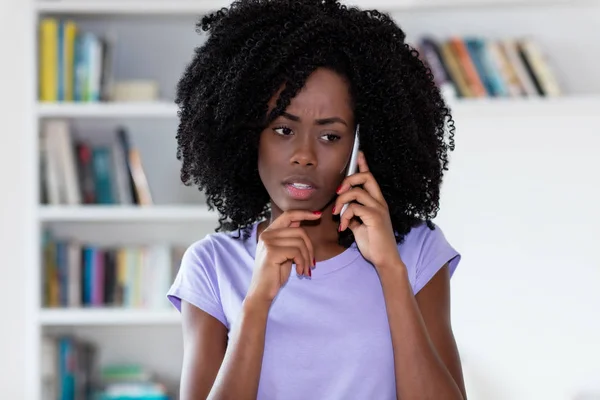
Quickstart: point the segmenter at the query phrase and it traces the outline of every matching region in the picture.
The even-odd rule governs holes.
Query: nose
[[[297,140],[291,157],[289,162],[293,165],[306,166],[317,166],[317,158],[313,146],[310,141],[309,135],[305,135],[301,140]]]

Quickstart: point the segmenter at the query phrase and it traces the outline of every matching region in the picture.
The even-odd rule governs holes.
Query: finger
[[[280,274],[280,285],[284,285],[289,279],[291,273],[292,261],[289,261],[282,264],[281,263],[280,269],[281,267]]]
[[[360,172],[347,177],[344,180],[337,191],[338,195],[340,195],[352,188],[358,186],[362,186],[364,190],[368,192],[372,197],[380,203],[384,205],[385,201],[378,183],[370,172],[366,171],[367,172]]]
[[[354,211],[354,207],[350,207],[355,205],[355,203],[353,204],[349,204],[345,211],[344,212],[340,217],[340,221],[339,226],[338,228],[339,232],[343,232],[348,226],[349,223],[354,216],[355,216]]]
[[[357,160],[358,168],[359,172],[369,172],[369,169],[368,164],[367,164],[365,155],[363,151],[359,151],[358,157]]]
[[[361,185],[376,199],[379,201],[385,200],[377,182],[371,173],[366,160],[366,157],[363,151],[359,151],[357,160],[358,168],[358,173],[352,175],[346,179],[348,186],[343,184],[340,192],[349,187]]]
[[[306,247],[309,253],[309,260],[314,266],[314,261],[315,257],[314,248],[312,242],[304,229],[297,227],[292,227],[290,228],[284,228],[269,232],[264,231],[262,237],[265,240],[269,240],[278,238],[293,237],[299,237],[303,239]],[[294,222],[291,224],[299,224],[298,222]]]
[[[369,214],[371,209],[360,204],[356,203],[351,203],[343,214],[340,218],[339,231],[343,231],[348,228],[352,221],[354,217],[360,218],[364,224],[368,222],[370,218]]]
[[[305,266],[310,267],[312,258],[311,259],[310,253],[303,238],[297,237],[285,237],[283,238],[276,238],[269,241],[270,246],[289,248],[287,247],[295,247],[299,249],[302,254],[303,259],[306,260],[306,265],[302,265],[304,268]]]
[[[296,265],[296,270],[300,269],[302,271],[306,261],[298,247],[291,246],[289,247],[276,247],[277,255],[276,262],[283,265],[291,260]]]
[[[287,211],[283,213],[264,230],[283,228],[288,227],[293,223],[296,223],[307,220],[318,220],[321,216],[321,211],[295,210],[291,211]]]
[[[376,200],[367,192],[364,189],[355,187],[345,192],[338,196],[335,202],[334,207],[332,211],[333,215],[340,213],[344,204],[349,203],[355,201],[363,205],[370,207],[379,207],[380,203]]]

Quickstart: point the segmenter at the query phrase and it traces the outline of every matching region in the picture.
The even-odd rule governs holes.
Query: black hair
[[[282,113],[313,71],[319,67],[327,67],[343,75],[350,84],[355,120],[360,124],[362,149],[387,201],[397,241],[401,242],[412,227],[424,222],[433,230],[432,220],[439,210],[440,185],[448,163],[448,152],[454,149],[454,122],[429,69],[420,59],[417,51],[405,41],[406,35],[388,14],[345,6],[334,0],[242,0],[202,18],[197,25],[197,32],[209,32],[205,42],[196,49],[177,86],[177,102],[180,120],[177,133],[177,157],[181,162],[181,181],[187,185],[196,185],[206,195],[209,208],[218,210],[220,216],[217,231],[248,230],[253,223],[269,216],[269,196],[261,181],[258,171],[258,146],[260,134],[267,124]],[[269,100],[282,85],[286,85],[273,110],[267,116]],[[340,243],[348,246],[353,240],[350,229],[340,235]]]

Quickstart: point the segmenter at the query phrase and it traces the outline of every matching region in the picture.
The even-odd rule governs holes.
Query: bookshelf
[[[513,116],[525,115],[532,113],[546,112],[550,109],[558,110],[562,113],[569,114],[589,113],[591,109],[597,107],[600,100],[600,95],[589,94],[585,95],[576,95],[553,98],[539,98],[535,99],[521,98],[499,98],[448,100],[453,112],[463,115],[478,115],[482,112],[500,113]],[[114,103],[80,104],[75,103],[65,104],[46,104],[42,103],[37,105],[37,114],[39,118],[79,118],[83,119],[112,118],[117,119],[124,118],[175,119],[177,110],[175,105],[167,102],[150,102],[148,103]]]
[[[176,311],[170,310],[132,310],[110,309],[77,309],[53,310],[42,310],[39,315],[39,322],[42,326],[47,327],[91,326],[154,325],[176,325],[180,323],[180,316]]]
[[[227,6],[229,2],[221,0],[215,1],[172,0],[168,2],[159,0],[144,1],[138,0],[119,1],[112,0],[104,1],[90,0],[92,1],[70,0],[57,2],[50,0],[46,1],[40,0],[37,5],[38,12],[47,12],[67,14],[93,13],[98,14],[135,14],[182,15],[203,13],[219,7]],[[377,0],[368,2],[369,7],[379,9],[407,10],[422,9],[427,10],[445,8],[449,9],[464,8],[481,8],[501,6],[528,6],[532,4],[549,5],[570,3],[572,0],[469,0]],[[360,0],[348,1],[347,4],[355,4],[362,7],[368,4]]]
[[[157,102],[109,103],[91,103],[87,104],[69,103],[54,104],[52,103],[42,103],[37,105],[37,113],[40,118],[59,118],[63,117],[70,118],[131,118],[176,118],[177,109],[173,103],[156,101]]]
[[[57,221],[71,221],[82,222],[105,221],[119,221],[158,222],[162,221],[169,222],[190,222],[194,221],[207,222],[211,221],[216,222],[217,218],[216,213],[209,211],[206,207],[198,206],[153,206],[149,207],[127,206],[44,206],[39,208],[39,219],[44,222]]]
[[[217,215],[207,209],[200,194],[178,183],[178,164],[175,158],[175,135],[177,111],[173,103],[174,85],[193,49],[203,39],[194,32],[196,15],[228,4],[222,1],[164,0],[143,1],[139,0],[39,0],[34,2],[32,31],[37,42],[38,21],[45,16],[73,18],[83,30],[116,38],[115,76],[125,79],[141,78],[155,80],[160,87],[158,100],[149,102],[72,102],[56,103],[38,102],[37,87],[31,95],[31,158],[37,160],[40,144],[37,135],[46,120],[65,119],[92,141],[101,141],[112,134],[116,126],[125,126],[131,134],[132,141],[140,150],[156,203],[150,206],[122,205],[35,205],[35,225],[31,237],[31,249],[42,248],[44,230],[49,229],[64,237],[72,237],[104,245],[163,243],[188,244],[212,231],[217,223]],[[532,35],[540,40],[565,88],[565,95],[557,98],[497,98],[449,100],[460,133],[461,126],[469,127],[472,121],[499,121],[503,119],[536,119],[551,115],[575,118],[595,115],[600,107],[600,77],[592,73],[600,59],[600,51],[589,34],[600,19],[589,15],[600,15],[597,5],[584,1],[562,0],[417,0],[362,2],[357,0],[349,3],[391,11],[407,32],[409,39],[425,34],[443,37],[453,34],[464,35],[480,33],[487,36]],[[150,366],[176,390],[180,365],[181,341],[179,316],[169,308],[155,310],[127,308],[42,308],[42,256],[40,252],[27,267],[31,278],[27,296],[33,300],[30,315],[32,333],[28,360],[30,385],[27,399],[42,399],[42,336],[48,333],[75,334],[92,341],[100,351],[100,362],[130,361]],[[154,339],[166,343],[175,351],[166,354],[155,350]],[[570,39],[555,30],[567,19],[573,21],[569,27]],[[31,62],[32,80],[37,81],[37,56],[32,53]],[[41,179],[38,171],[34,181]]]

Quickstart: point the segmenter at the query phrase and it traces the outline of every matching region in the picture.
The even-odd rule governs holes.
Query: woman
[[[450,279],[461,257],[432,222],[439,208],[440,185],[452,145],[452,118],[429,71],[406,42],[404,33],[386,14],[343,7],[335,1],[244,0],[202,19],[198,28],[211,34],[198,50],[177,86],[180,123],[177,136],[182,182],[197,185],[221,216],[218,231],[189,246],[168,297],[183,315],[184,347],[181,399],[317,399],[321,400],[462,399],[466,397],[458,353],[450,323]],[[357,173],[345,178],[356,126],[360,124],[361,146]],[[350,204],[341,218],[339,214],[344,203]]]

